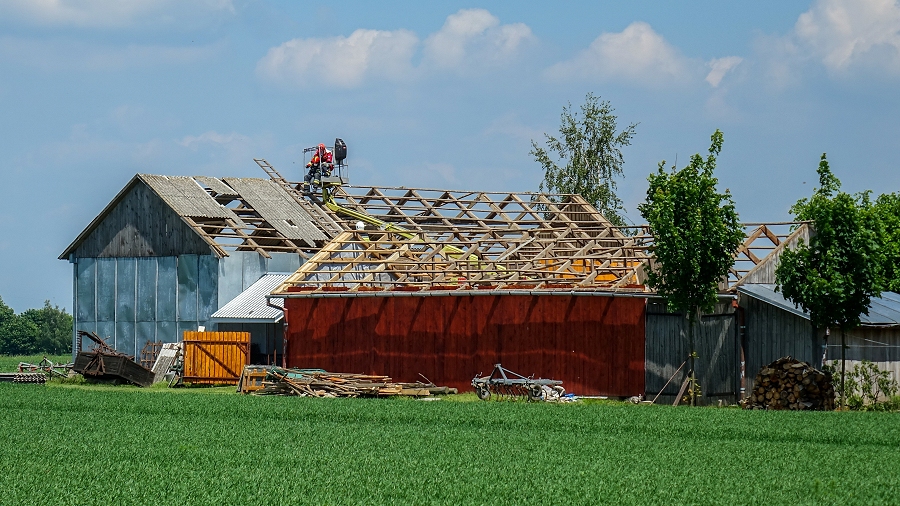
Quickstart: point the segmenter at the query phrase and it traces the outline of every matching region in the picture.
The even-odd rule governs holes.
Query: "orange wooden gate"
[[[183,336],[184,350],[184,381],[196,384],[237,384],[244,366],[249,363],[250,355],[250,332],[209,332],[185,331]]]

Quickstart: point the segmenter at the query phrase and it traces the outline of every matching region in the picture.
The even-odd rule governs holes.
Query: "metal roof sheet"
[[[240,294],[212,314],[211,318],[216,321],[266,323],[274,323],[283,320],[283,311],[267,305],[266,296],[285,281],[290,274],[286,273],[267,273]],[[283,299],[272,299],[272,304],[283,308]]]
[[[325,241],[330,239],[312,223],[313,218],[279,185],[269,180],[249,178],[225,178],[224,181],[238,192],[256,211],[261,217],[286,238],[293,240],[302,240],[310,246],[315,246],[315,241]]]
[[[872,299],[869,308],[869,315],[860,315],[861,326],[900,326],[900,295],[892,292],[882,292],[881,297]],[[746,284],[738,287],[738,291],[809,320],[809,314],[797,307],[790,301],[784,298],[782,292],[775,292],[775,284]]]
[[[194,176],[193,179],[198,182],[206,186],[215,192],[219,196],[234,197],[238,197],[239,195],[235,190],[217,178],[205,176]]]

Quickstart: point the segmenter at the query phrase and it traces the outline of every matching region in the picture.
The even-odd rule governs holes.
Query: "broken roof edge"
[[[68,260],[71,255],[81,244],[103,221],[118,205],[139,181],[145,185],[181,219],[183,223],[196,232],[194,225],[172,207],[147,181],[143,176],[153,176],[153,174],[136,173],[129,181],[103,209],[57,258],[60,260]],[[220,251],[206,240],[199,232],[197,235],[204,239],[212,254],[218,257],[229,256],[224,250]]]

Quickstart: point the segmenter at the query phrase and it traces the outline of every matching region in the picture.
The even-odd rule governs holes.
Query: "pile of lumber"
[[[835,406],[835,394],[830,373],[819,371],[807,363],[796,360],[789,356],[777,360],[767,366],[762,368],[756,377],[755,386],[748,397],[741,402],[742,406],[746,409],[794,410],[833,410]]]
[[[439,394],[457,394],[456,389],[436,386],[430,383],[393,383],[390,377],[385,376],[329,372],[321,370],[297,369],[286,369],[274,367],[268,371],[260,389],[253,390],[254,395],[292,395],[308,397],[377,397],[402,395],[407,396],[425,396]]]

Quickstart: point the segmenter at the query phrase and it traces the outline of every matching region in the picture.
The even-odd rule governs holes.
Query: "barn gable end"
[[[139,177],[135,177],[65,251],[59,258],[64,259],[73,254],[77,258],[147,257],[176,256],[186,254],[211,255],[211,249],[197,233]]]

